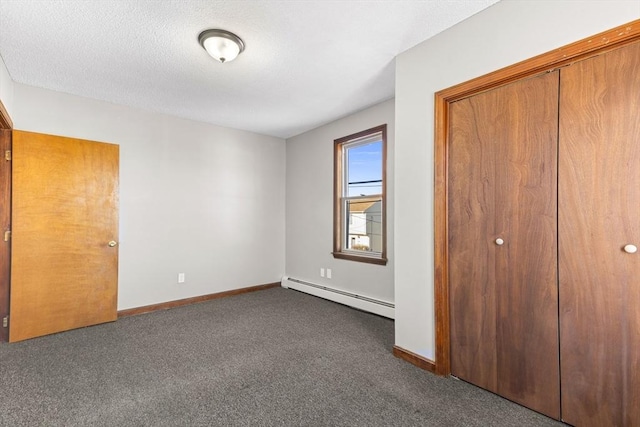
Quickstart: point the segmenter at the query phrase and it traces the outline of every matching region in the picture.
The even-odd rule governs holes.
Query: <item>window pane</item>
[[[382,253],[382,200],[379,198],[372,200],[365,201],[359,200],[351,200],[347,199],[345,202],[346,207],[345,211],[347,216],[345,235],[345,248],[351,250]]]
[[[378,126],[334,140],[334,234],[333,257],[337,258],[380,265],[387,265],[386,246],[385,208],[386,200],[385,175],[386,140],[387,124]]]
[[[362,196],[378,194],[382,194],[382,140],[346,148],[347,170],[347,192],[346,196]]]

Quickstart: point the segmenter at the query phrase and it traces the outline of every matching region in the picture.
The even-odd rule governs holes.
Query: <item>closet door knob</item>
[[[625,246],[623,248],[625,252],[631,254],[636,253],[638,249],[637,248],[635,245],[629,244]]]
[[[504,244],[504,240],[500,238],[497,238],[495,241],[496,245],[500,246]]]

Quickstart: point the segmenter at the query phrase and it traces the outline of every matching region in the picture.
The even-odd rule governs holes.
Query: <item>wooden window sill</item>
[[[360,256],[352,254],[349,254],[341,252],[332,252],[334,258],[366,263],[381,265],[387,265],[388,259],[383,257],[381,258],[364,256]]]

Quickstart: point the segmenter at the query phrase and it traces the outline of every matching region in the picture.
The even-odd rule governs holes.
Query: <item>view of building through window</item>
[[[333,257],[363,262],[386,265],[386,166],[386,124],[334,140],[334,239]]]
[[[346,186],[347,194],[345,200],[345,212],[348,219],[346,223],[345,236],[346,240],[345,247],[351,250],[382,252],[382,144],[381,135],[377,134],[374,142],[356,142],[346,145],[344,155],[346,166]]]

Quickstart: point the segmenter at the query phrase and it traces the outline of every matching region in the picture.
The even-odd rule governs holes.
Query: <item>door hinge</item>
[[[8,242],[10,240],[11,236],[11,232],[12,231],[8,230],[4,232],[4,242]]]
[[[5,160],[10,161],[12,157],[12,153],[11,150],[6,150],[5,153]]]
[[[2,322],[2,326],[3,328],[7,328],[8,326],[8,322],[9,316],[5,316],[4,318],[3,316]]]

